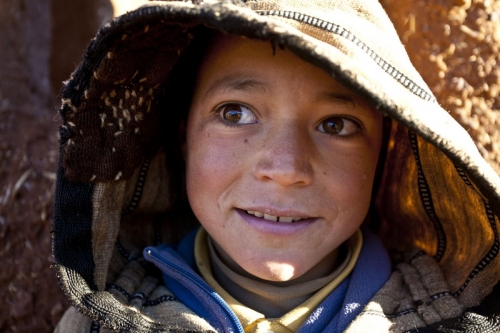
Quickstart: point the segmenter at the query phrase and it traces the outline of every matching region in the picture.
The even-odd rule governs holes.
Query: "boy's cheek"
[[[208,176],[213,175],[220,176],[221,171],[228,169],[234,169],[234,166],[238,164],[244,154],[243,149],[236,147],[238,144],[236,140],[221,139],[213,136],[209,133],[187,145],[186,159],[188,168],[190,170],[195,170],[199,173]]]
[[[242,159],[242,154],[234,150],[234,146],[224,140],[211,137],[204,137],[195,142],[188,142],[187,148],[186,171],[186,177],[189,199],[192,206],[198,204],[194,201],[201,200],[208,200],[212,202],[218,200],[224,192],[233,186],[244,172],[242,169],[246,163]],[[206,201],[207,207],[211,207]],[[203,210],[207,208],[202,206]]]

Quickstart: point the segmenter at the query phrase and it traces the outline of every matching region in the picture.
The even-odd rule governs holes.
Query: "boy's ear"
[[[187,149],[186,134],[186,122],[185,120],[181,120],[179,124],[179,140],[181,151],[182,157],[185,162],[186,160]]]

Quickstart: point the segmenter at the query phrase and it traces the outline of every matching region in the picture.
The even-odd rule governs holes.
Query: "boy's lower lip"
[[[236,212],[240,215],[243,220],[253,228],[263,233],[267,234],[283,236],[290,236],[299,233],[304,229],[310,226],[319,219],[315,218],[311,218],[289,223],[281,222],[277,222],[268,220],[251,215],[247,214],[244,210],[236,209]]]

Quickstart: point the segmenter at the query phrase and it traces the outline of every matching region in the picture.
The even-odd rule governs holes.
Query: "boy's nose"
[[[294,126],[286,126],[286,128],[275,129],[267,135],[258,161],[255,168],[255,175],[259,180],[268,181],[274,181],[278,183],[282,186],[287,186],[294,185],[305,186],[311,183],[313,174],[311,159],[314,152],[314,148],[310,139],[306,133],[301,133],[301,131]]]

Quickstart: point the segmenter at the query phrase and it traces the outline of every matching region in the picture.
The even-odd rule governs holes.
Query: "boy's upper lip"
[[[309,214],[303,211],[290,208],[284,209],[277,208],[273,207],[259,206],[250,206],[243,208],[236,208],[245,211],[257,211],[266,214],[283,217],[300,217],[303,219],[316,218],[316,216],[312,216]]]

